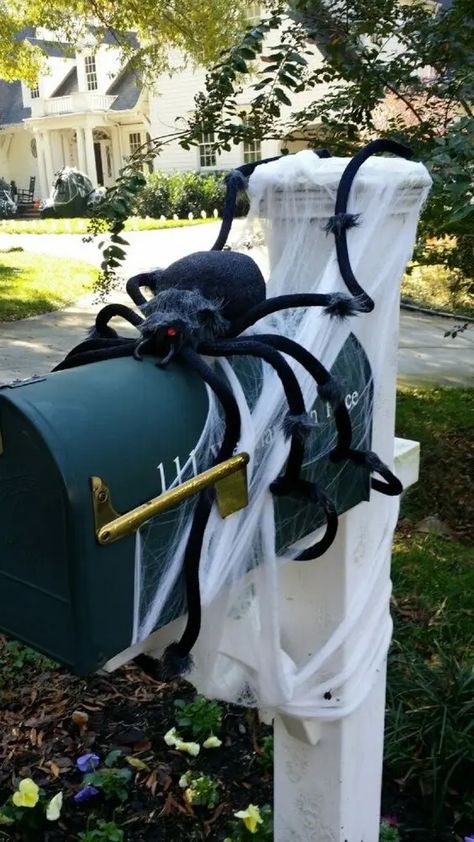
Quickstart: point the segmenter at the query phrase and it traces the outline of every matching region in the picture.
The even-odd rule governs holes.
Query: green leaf
[[[113,767],[118,760],[120,758],[123,756],[123,752],[117,749],[117,750],[110,751],[105,760],[105,766],[109,768]]]
[[[276,98],[283,103],[289,106],[291,106],[291,101],[289,98],[282,89],[277,87],[274,91]]]

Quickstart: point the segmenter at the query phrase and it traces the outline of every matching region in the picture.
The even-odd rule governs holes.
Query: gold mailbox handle
[[[246,506],[248,502],[247,473],[246,469],[249,459],[248,453],[240,453],[228,459],[124,514],[118,514],[112,505],[110,491],[106,483],[99,477],[90,477],[95,523],[95,532],[97,540],[101,545],[107,545],[133,533],[148,520],[175,506],[190,497],[213,485],[216,487],[216,499],[220,514],[224,518]]]

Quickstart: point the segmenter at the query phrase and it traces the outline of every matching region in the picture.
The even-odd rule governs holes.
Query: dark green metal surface
[[[134,537],[127,538],[107,548],[96,543],[89,480],[92,475],[101,476],[111,489],[113,502],[118,511],[126,511],[162,492],[157,466],[160,461],[171,476],[174,456],[186,458],[200,436],[208,411],[208,399],[202,380],[178,364],[159,370],[149,358],[139,365],[134,359],[121,359],[56,373],[34,383],[0,390],[0,425],[4,451],[0,458],[0,628],[83,674],[95,669],[113,655],[130,645],[132,633]]]
[[[132,643],[134,591],[134,535],[104,547],[96,542],[89,477],[100,476],[110,488],[113,506],[121,514],[160,494],[176,477],[177,465],[183,466],[199,440],[208,413],[208,398],[202,379],[177,362],[162,370],[149,357],[140,363],[129,357],[55,373],[37,380],[0,388],[0,430],[4,449],[0,457],[0,630],[31,645],[80,674],[91,672]],[[312,411],[318,426],[308,444],[305,476],[321,484],[333,499],[340,514],[369,496],[369,476],[366,469],[347,463],[334,467],[326,458],[335,443],[335,425],[327,406],[317,399]],[[344,385],[354,431],[354,446],[370,449],[372,396],[370,367],[361,345],[351,336],[333,366],[333,372]],[[276,502],[278,548],[287,546],[320,526],[320,513],[312,506],[282,498]],[[146,528],[152,547],[166,549],[176,536],[179,523],[177,509],[153,520]],[[251,405],[258,392],[261,370],[260,361],[234,361]],[[157,552],[144,559],[142,587],[156,578]],[[211,466],[212,452],[199,454],[199,471]],[[271,447],[274,431],[268,430],[259,446]]]

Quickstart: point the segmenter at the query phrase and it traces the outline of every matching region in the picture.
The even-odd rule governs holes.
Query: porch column
[[[111,130],[112,154],[113,157],[114,175],[115,180],[118,177],[120,168],[122,167],[122,161],[120,149],[120,139],[119,135],[120,129],[117,127],[113,127]]]
[[[42,136],[43,137],[45,158],[46,169],[47,187],[47,195],[49,195],[51,185],[52,185],[54,177],[54,168],[52,155],[51,142],[51,137],[49,131],[45,131]]]
[[[84,135],[84,131],[82,127],[76,130],[77,147],[78,161],[78,169],[84,173],[87,171],[86,156],[85,142]]]
[[[39,184],[39,190],[40,196],[43,200],[49,196],[49,188],[45,164],[44,143],[42,134],[35,131],[34,136],[36,140]]]
[[[85,142],[86,166],[86,171],[94,186],[97,187],[97,174],[94,151],[93,130],[88,126],[84,128]]]

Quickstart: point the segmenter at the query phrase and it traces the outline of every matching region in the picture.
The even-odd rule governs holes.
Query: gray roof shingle
[[[137,103],[141,93],[142,85],[135,71],[127,66],[108,88],[107,94],[116,96],[116,99],[112,105],[111,110],[121,111],[133,108]]]
[[[10,82],[0,80],[0,126],[21,123],[21,121],[31,116],[31,108],[23,105],[22,87],[20,81]]]

